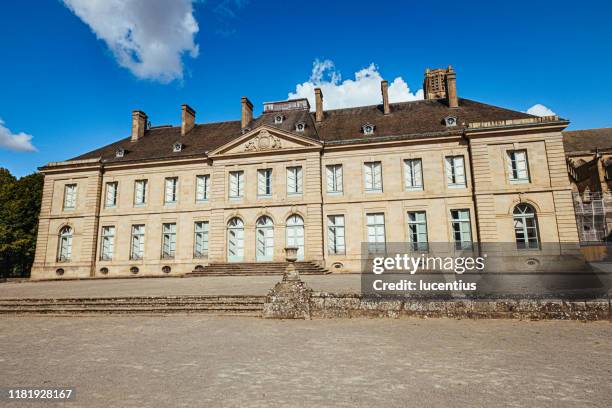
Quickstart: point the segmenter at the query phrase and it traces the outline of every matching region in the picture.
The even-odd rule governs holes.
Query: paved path
[[[76,388],[77,400],[65,406],[91,407],[375,407],[594,407],[612,407],[612,323],[528,322],[484,320],[353,319],[300,321],[274,321],[249,318],[219,318],[199,316],[144,317],[126,316],[60,318],[38,317],[3,317],[0,326],[0,386],[70,386]],[[4,404],[9,407],[41,406],[46,404]]]
[[[73,281],[56,281],[5,283],[0,284],[0,298],[35,298],[68,297],[104,297],[127,296],[205,295],[265,295],[282,276],[231,276],[229,277],[167,278],[102,279]],[[360,275],[356,274],[336,275],[306,275],[301,278],[315,290],[334,292],[350,292],[355,293],[360,291]]]

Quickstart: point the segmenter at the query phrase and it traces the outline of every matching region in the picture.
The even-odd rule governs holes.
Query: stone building
[[[450,68],[426,71],[424,82],[425,100],[389,104],[387,81],[381,83],[381,105],[325,110],[322,91],[316,88],[314,112],[306,99],[265,103],[262,115],[253,117],[253,106],[247,98],[242,98],[241,120],[197,124],[193,108],[183,104],[180,126],[150,126],[145,112],[133,111],[131,136],[67,161],[50,163],[40,169],[45,179],[33,279],[181,274],[224,263],[283,261],[285,246],[297,246],[300,259],[321,265],[333,272],[359,272],[363,241],[376,252],[392,242],[407,242],[416,249],[426,250],[429,243],[450,242],[462,247],[473,242],[513,242],[517,251],[526,250],[536,253],[541,242],[574,243],[578,238],[561,132],[569,122],[557,117],[538,117],[457,97],[456,73]]]
[[[564,146],[567,158],[567,166],[573,190],[574,201],[580,240],[584,244],[595,244],[608,239],[612,226],[612,128],[600,128],[563,132]]]

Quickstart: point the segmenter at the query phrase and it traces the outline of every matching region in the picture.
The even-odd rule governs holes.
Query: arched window
[[[304,259],[304,221],[302,217],[296,214],[292,214],[287,220],[286,225],[286,247],[294,247],[298,248],[297,256],[300,261]]]
[[[242,262],[244,255],[244,222],[239,218],[235,217],[230,219],[227,225],[227,256],[229,262]]]
[[[259,261],[270,261],[273,259],[274,247],[274,227],[272,219],[267,216],[262,216],[257,220],[256,231],[256,259]]]
[[[69,226],[64,226],[60,231],[59,238],[58,257],[58,261],[63,262],[70,261],[71,257],[72,245],[73,229]]]
[[[519,204],[514,208],[513,215],[516,243],[518,249],[537,249],[539,246],[539,240],[538,236],[536,212],[532,206],[527,204]]]

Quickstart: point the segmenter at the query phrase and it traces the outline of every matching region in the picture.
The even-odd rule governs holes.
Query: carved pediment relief
[[[261,128],[249,132],[242,137],[216,149],[210,153],[211,156],[228,155],[236,155],[271,152],[275,152],[281,150],[287,150],[309,148],[321,148],[321,143],[317,141],[311,140],[298,135],[292,134],[275,129],[265,128]]]
[[[280,138],[276,136],[270,134],[267,130],[263,129],[255,136],[246,142],[243,146],[244,151],[248,152],[259,151],[274,150],[283,148],[282,143]]]

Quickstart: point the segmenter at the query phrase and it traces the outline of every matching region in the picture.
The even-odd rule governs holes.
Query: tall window
[[[406,190],[410,191],[419,190],[423,190],[422,165],[422,159],[409,159],[404,161],[405,167],[405,182]]]
[[[194,258],[204,258],[208,256],[209,240],[209,222],[195,222],[194,229]]]
[[[176,223],[163,223],[162,226],[162,258],[167,259],[173,259],[175,255],[176,245]]]
[[[65,226],[60,230],[58,252],[58,261],[63,262],[71,261],[69,260],[71,259],[72,247],[73,229],[69,226]]]
[[[176,204],[178,197],[178,177],[170,177],[165,179],[165,185],[164,204]]]
[[[231,171],[229,174],[229,198],[239,198],[243,197],[244,191],[244,171]]]
[[[537,249],[539,246],[539,241],[537,227],[537,222],[536,213],[532,206],[525,204],[519,204],[514,208],[513,215],[516,243],[518,249]]]
[[[64,209],[73,209],[76,207],[77,193],[77,184],[66,184],[64,190]]]
[[[341,164],[337,164],[333,165],[327,165],[326,168],[327,192],[333,194],[338,194],[342,193],[343,189],[343,170]]]
[[[453,235],[453,239],[456,249],[471,249],[472,247],[471,227],[470,218],[470,213],[468,209],[461,209],[457,210],[451,210],[451,218],[452,216],[451,226]]]
[[[369,192],[382,192],[383,188],[382,181],[382,166],[381,162],[368,162],[364,163],[365,190]]]
[[[258,196],[270,196],[272,193],[272,169],[258,169]]]
[[[508,170],[509,178],[512,183],[529,183],[529,177],[527,157],[527,150],[512,150],[507,152],[508,156]]]
[[[415,251],[428,251],[427,223],[426,214],[423,210],[418,212],[408,212],[408,239],[410,244],[410,248]]]
[[[298,194],[302,194],[302,166],[296,166],[294,167],[287,167],[287,194],[289,195]]]
[[[201,202],[209,200],[210,190],[210,175],[200,175],[196,177],[196,201]]]
[[[446,174],[448,187],[453,188],[462,188],[466,187],[466,182],[464,160],[464,156],[447,156],[445,159]]]
[[[130,259],[135,260],[139,260],[143,258],[144,254],[145,229],[145,225],[140,224],[138,225],[132,225],[131,242],[131,248]]]
[[[328,219],[328,254],[333,255],[345,254],[345,224],[343,215],[331,215],[327,217]]]
[[[366,214],[367,228],[368,251],[372,253],[384,253],[386,248],[385,237],[385,222],[383,213]]]
[[[117,198],[118,182],[114,181],[116,182],[107,182],[106,184],[105,207],[110,208],[115,207],[117,203]]]
[[[103,226],[102,229],[101,252],[100,256],[101,260],[112,260],[113,256],[114,247],[115,231],[115,226]]]
[[[135,182],[134,189],[134,204],[137,206],[146,204],[147,186],[147,181],[148,180],[145,179],[141,180],[136,180]]]

